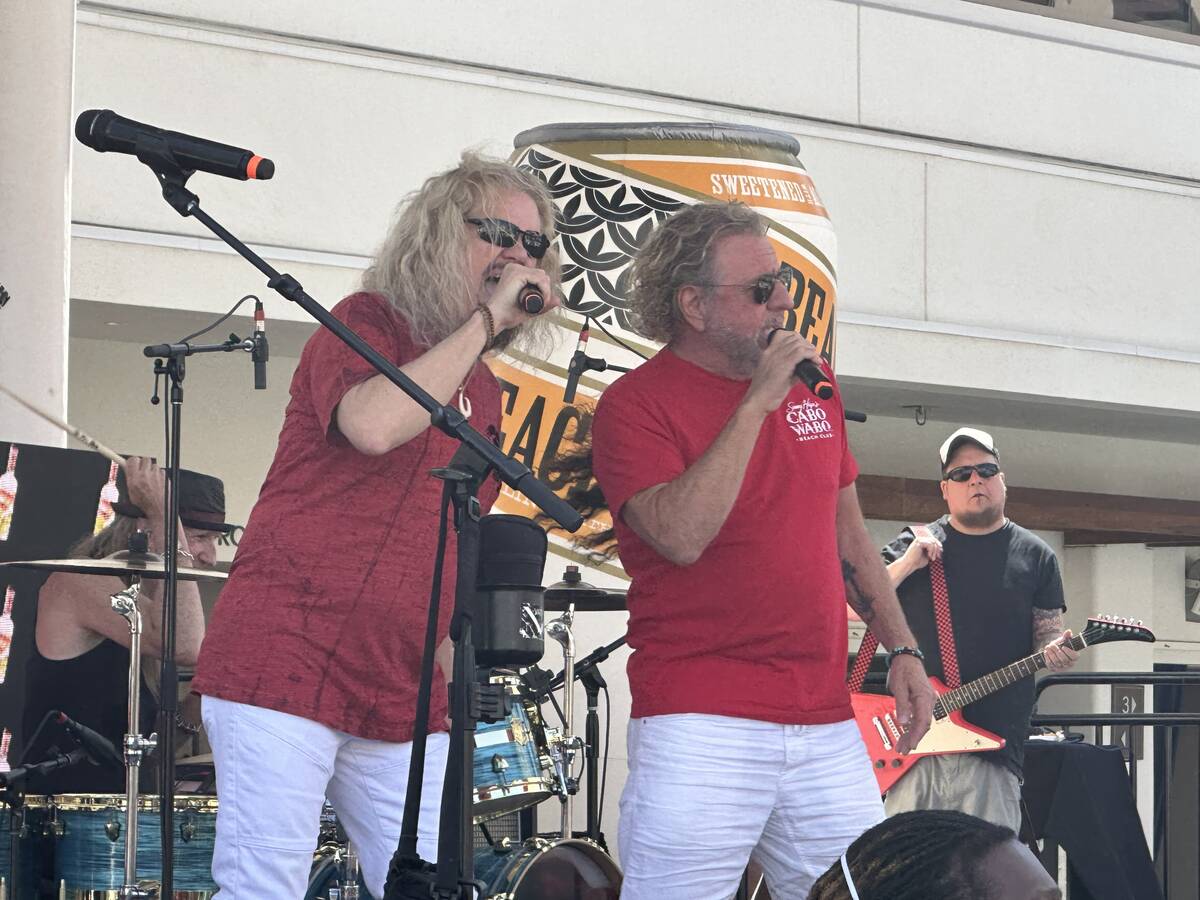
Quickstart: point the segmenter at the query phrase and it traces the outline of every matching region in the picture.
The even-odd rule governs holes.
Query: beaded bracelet
[[[477,308],[482,316],[486,332],[486,340],[485,345],[480,354],[485,353],[493,346],[495,339],[495,325],[494,318],[491,311],[487,306],[480,304]]]

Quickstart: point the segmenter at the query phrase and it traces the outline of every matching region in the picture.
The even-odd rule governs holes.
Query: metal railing
[[[1183,727],[1200,727],[1200,713],[1128,713],[1040,714],[1033,717],[1030,723],[1035,726],[1091,727],[1095,729],[1094,744],[1103,744],[1104,728],[1108,728],[1111,743],[1113,726],[1150,727],[1157,733],[1171,731],[1162,742],[1164,773],[1161,790],[1156,798],[1162,805],[1163,822],[1161,851],[1151,848],[1165,898],[1169,898],[1170,875],[1171,797],[1169,778],[1174,768],[1174,730]],[[1149,673],[1125,672],[1092,672],[1048,675],[1038,680],[1034,696],[1038,698],[1049,688],[1066,685],[1081,686],[1105,686],[1128,685],[1173,686],[1200,685],[1200,672]],[[1126,759],[1134,802],[1137,798],[1137,755],[1133,750],[1133,736],[1131,731]],[[1199,884],[1188,897],[1200,896]],[[1196,806],[1200,809],[1200,795]]]

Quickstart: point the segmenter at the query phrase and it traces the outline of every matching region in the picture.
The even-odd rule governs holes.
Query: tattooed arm
[[[916,641],[908,626],[886,570],[866,530],[855,487],[852,483],[839,492],[837,516],[837,541],[848,602],[885,648],[900,646],[916,647]],[[898,747],[903,754],[914,748],[929,727],[933,698],[932,690],[921,662],[912,655],[899,655],[894,660],[888,674],[888,686],[896,700],[898,718],[907,730]]]
[[[1044,648],[1048,668],[1052,671],[1066,671],[1078,660],[1078,652],[1063,644],[1071,638],[1071,630],[1065,630],[1061,609],[1048,609],[1034,606],[1033,611],[1033,623],[1032,646],[1035,650]]]

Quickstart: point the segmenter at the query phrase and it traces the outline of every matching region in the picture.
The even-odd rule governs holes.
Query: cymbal
[[[627,607],[626,602],[626,591],[607,591],[596,588],[552,589],[545,590],[543,597],[545,610],[555,612],[565,612],[568,606],[573,603],[577,612],[625,611]]]
[[[98,559],[84,558],[14,561],[0,564],[1,566],[66,573],[120,576],[125,575],[135,575],[141,578],[162,579],[166,578],[165,563],[157,554],[134,554],[122,552],[106,558]],[[178,579],[190,581],[222,581],[228,578],[227,573],[221,571],[178,566]]]

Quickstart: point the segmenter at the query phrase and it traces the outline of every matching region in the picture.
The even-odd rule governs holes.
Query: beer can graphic
[[[690,203],[742,201],[768,220],[768,236],[783,266],[791,271],[793,307],[784,324],[815,344],[832,365],[836,350],[836,236],[815,184],[801,162],[799,141],[784,132],[725,123],[658,123],[580,123],[544,125],[516,135],[512,163],[544,180],[556,204],[556,248],[562,267],[563,306],[549,314],[557,339],[549,358],[537,358],[514,347],[497,354],[489,362],[503,389],[503,447],[539,473],[554,456],[586,441],[596,399],[623,369],[633,368],[661,347],[633,330],[629,315],[628,282],[630,263],[655,226]],[[534,514],[529,502],[505,488],[495,508],[499,512]],[[610,522],[602,515],[586,522],[588,531],[607,530]],[[566,546],[556,539],[556,551]]]

